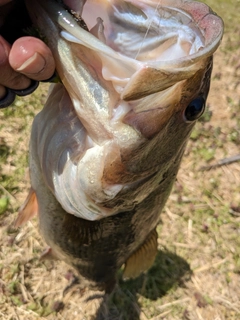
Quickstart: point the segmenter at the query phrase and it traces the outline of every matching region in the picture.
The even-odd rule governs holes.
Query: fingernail
[[[40,53],[36,52],[34,55],[27,60],[18,68],[15,70],[17,71],[29,74],[39,74],[44,68],[46,64],[46,62],[44,58]]]

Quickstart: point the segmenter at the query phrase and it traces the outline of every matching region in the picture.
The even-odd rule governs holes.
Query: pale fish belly
[[[137,276],[152,264],[157,251],[156,228],[160,213],[169,195],[177,173],[187,140],[196,121],[204,111],[209,88],[213,54],[220,43],[223,32],[223,21],[204,4],[193,1],[174,0],[112,1],[81,1],[79,7],[80,14],[85,23],[80,27],[71,15],[53,1],[26,0],[32,19],[45,36],[55,58],[57,71],[62,82],[51,89],[45,107],[34,119],[30,147],[30,168],[32,189],[29,198],[20,211],[18,225],[24,220],[23,216],[31,215],[32,202],[37,205],[40,223],[40,231],[56,257],[64,260],[77,269],[84,282],[100,288],[110,288],[115,281],[116,271],[122,264],[126,264],[125,277]]]

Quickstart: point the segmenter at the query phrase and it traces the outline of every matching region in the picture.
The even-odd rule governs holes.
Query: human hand
[[[38,81],[49,79],[53,75],[55,68],[55,63],[51,52],[44,42],[36,38],[27,36],[23,37],[18,32],[24,27],[28,27],[27,23],[32,24],[26,17],[26,12],[20,10],[24,7],[24,3],[20,1],[8,0],[0,0],[0,84],[0,109],[9,106],[14,100],[16,95],[26,95],[34,91],[38,85]],[[20,18],[22,14],[22,25]],[[14,41],[15,36],[18,40]],[[14,42],[11,46],[10,42]]]

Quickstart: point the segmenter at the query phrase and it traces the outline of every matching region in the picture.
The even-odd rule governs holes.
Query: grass
[[[240,53],[238,16],[240,1],[222,1],[210,0],[206,2],[225,19],[226,31],[222,45],[215,56],[215,65],[213,73],[211,90],[208,101],[208,111],[197,124],[190,138],[178,176],[169,200],[161,216],[162,222],[158,225],[159,240],[159,251],[154,266],[144,275],[133,281],[122,281],[119,276],[119,285],[111,297],[108,307],[110,312],[109,320],[157,320],[161,319],[172,320],[240,320],[240,291],[239,287],[240,273],[240,164],[236,163],[208,171],[202,171],[200,167],[215,163],[219,159],[239,153],[240,133],[240,94],[238,60]],[[46,98],[46,85],[29,97],[17,100],[14,105],[0,114],[0,319],[22,320],[43,319],[83,319],[79,301],[81,290],[77,287],[64,296],[63,291],[72,279],[72,272],[63,262],[39,261],[39,257],[46,245],[38,233],[37,219],[34,219],[18,231],[12,227],[19,207],[25,199],[29,185],[27,160],[28,144],[32,120]]]

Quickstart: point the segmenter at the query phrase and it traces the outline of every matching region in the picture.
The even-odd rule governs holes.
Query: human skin
[[[17,90],[28,88],[31,83],[31,79],[39,81],[49,79],[55,71],[55,63],[51,51],[44,42],[37,38],[28,36],[19,38],[11,45],[5,38],[0,35],[0,99],[2,99],[6,94],[6,87]],[[0,0],[0,33],[1,35],[1,27],[5,24],[11,13],[14,7],[14,0]],[[79,0],[65,0],[65,4],[77,12],[79,12]]]

